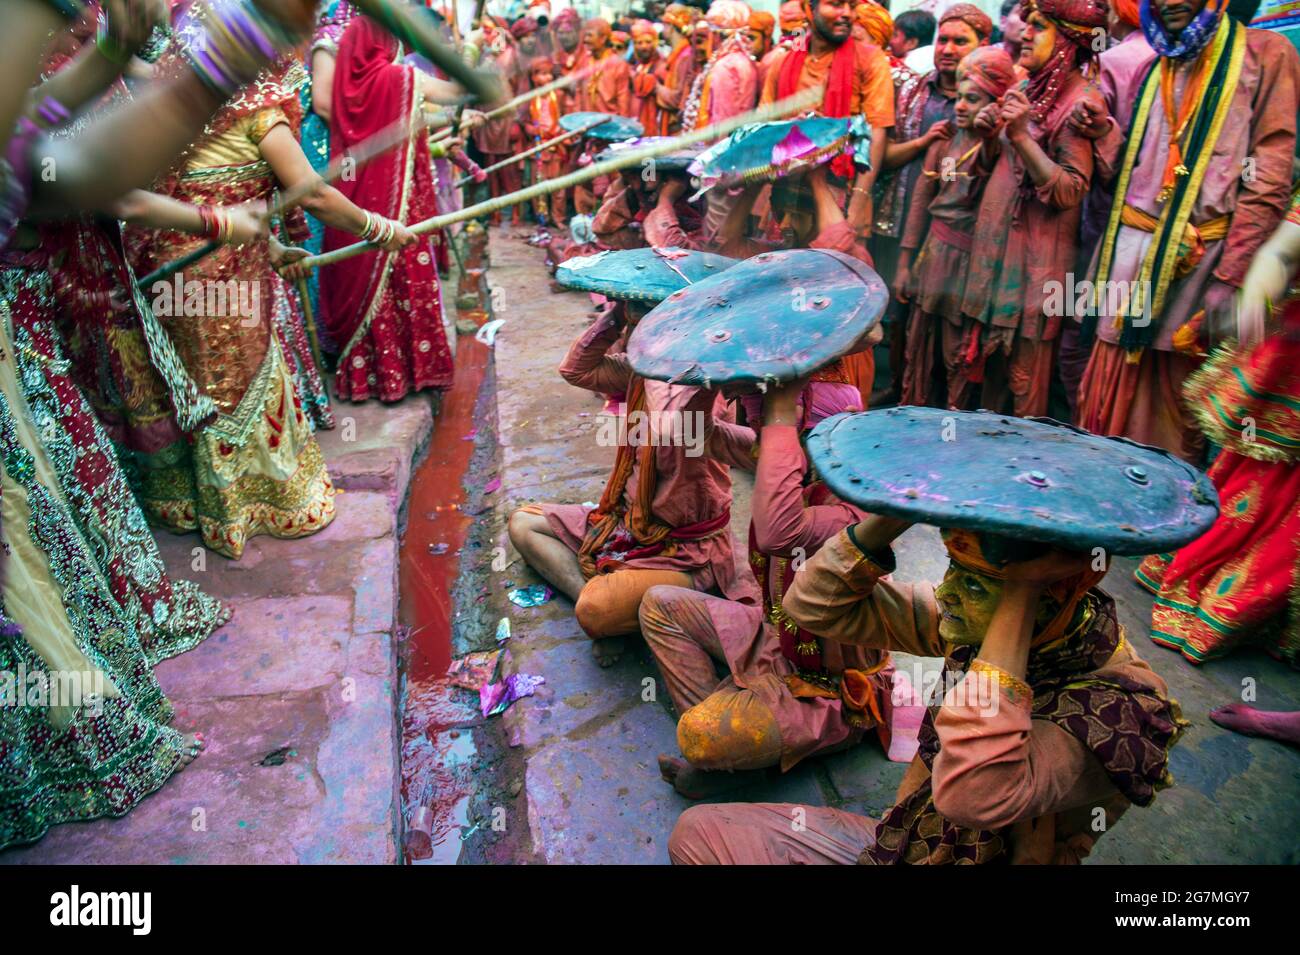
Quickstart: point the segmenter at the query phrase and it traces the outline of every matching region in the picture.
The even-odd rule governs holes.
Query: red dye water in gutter
[[[451,687],[444,678],[451,660],[451,639],[454,602],[452,591],[460,569],[460,554],[473,518],[463,510],[467,499],[463,484],[475,447],[474,409],[487,369],[491,349],[467,335],[457,341],[455,384],[444,394],[435,422],[429,452],[411,479],[406,528],[399,556],[400,618],[410,630],[402,726],[402,799],[405,822],[404,856],[410,864],[454,864],[459,857],[473,786],[470,769],[475,750],[468,724],[479,716],[473,695]]]
[[[413,475],[409,499],[407,528],[402,541],[399,563],[401,621],[411,629],[408,681],[414,683],[444,676],[451,661],[450,638],[453,611],[451,589],[459,573],[460,555],[472,518],[463,511],[467,496],[462,485],[474,448],[474,407],[485,375],[491,350],[470,336],[462,336],[457,343],[455,382],[445,394],[435,422],[429,453]]]

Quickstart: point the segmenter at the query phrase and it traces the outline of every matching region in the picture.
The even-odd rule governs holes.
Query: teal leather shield
[[[676,291],[640,320],[627,345],[632,368],[642,377],[705,387],[722,384],[746,385],[787,382],[809,374],[862,347],[872,328],[880,321],[888,303],[888,292],[883,281],[868,265],[850,256],[830,250],[801,249],[764,253],[748,259],[721,274]]]
[[[1048,419],[1023,419],[986,412],[959,412],[909,406],[826,418],[809,435],[806,446],[813,466],[834,494],[868,511],[938,526],[985,532],[1082,551],[1100,547],[1112,555],[1141,555],[1171,551],[1196,539],[1212,525],[1220,510],[1216,490],[1205,473],[1168,453],[1123,439],[1103,437]]]
[[[556,280],[567,288],[598,293],[615,300],[643,302],[657,304],[676,291],[706,280],[736,265],[737,260],[715,254],[668,247],[598,252],[594,255],[571,258],[557,267]]]
[[[870,129],[847,118],[811,117],[750,125],[737,130],[728,137],[706,150],[690,168],[690,173],[706,187],[718,184],[729,186],[760,180],[770,180],[824,163],[852,147],[865,161],[869,153]]]
[[[585,133],[585,138],[615,142],[620,142],[641,136],[644,131],[640,122],[632,118],[595,112],[579,112],[567,114],[561,117],[559,123],[562,129],[569,132],[581,129],[605,117],[606,121]]]

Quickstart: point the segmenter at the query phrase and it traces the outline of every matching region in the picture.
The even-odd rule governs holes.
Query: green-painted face
[[[1002,595],[1003,581],[968,570],[955,562],[950,561],[949,567],[935,593],[942,614],[939,625],[939,633],[947,641],[955,645],[981,645]],[[1046,626],[1059,608],[1053,600],[1041,599],[1035,616],[1036,630]]]

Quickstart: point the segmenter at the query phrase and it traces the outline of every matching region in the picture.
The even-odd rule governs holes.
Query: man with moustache
[[[596,67],[589,76],[577,82],[576,106],[579,112],[598,112],[623,116],[632,116],[631,68],[627,61],[615,55],[610,45],[612,29],[608,22],[600,18],[594,18],[585,22],[583,30],[583,42],[588,52],[589,61]]]

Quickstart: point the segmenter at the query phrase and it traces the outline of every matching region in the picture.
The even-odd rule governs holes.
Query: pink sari
[[[360,401],[373,397],[395,402],[411,391],[449,386],[453,378],[453,363],[443,324],[438,278],[431,239],[426,234],[417,243],[397,253],[371,252],[321,270],[322,320],[340,349],[336,385],[339,398]],[[398,63],[398,44],[366,17],[357,17],[340,40],[334,84],[330,142],[333,157],[399,121],[416,122],[422,100],[415,68]],[[411,225],[437,213],[427,137],[419,134],[400,147],[358,167],[350,180],[340,180],[336,187],[360,207]],[[326,252],[356,242],[353,235],[327,227],[323,244]]]

